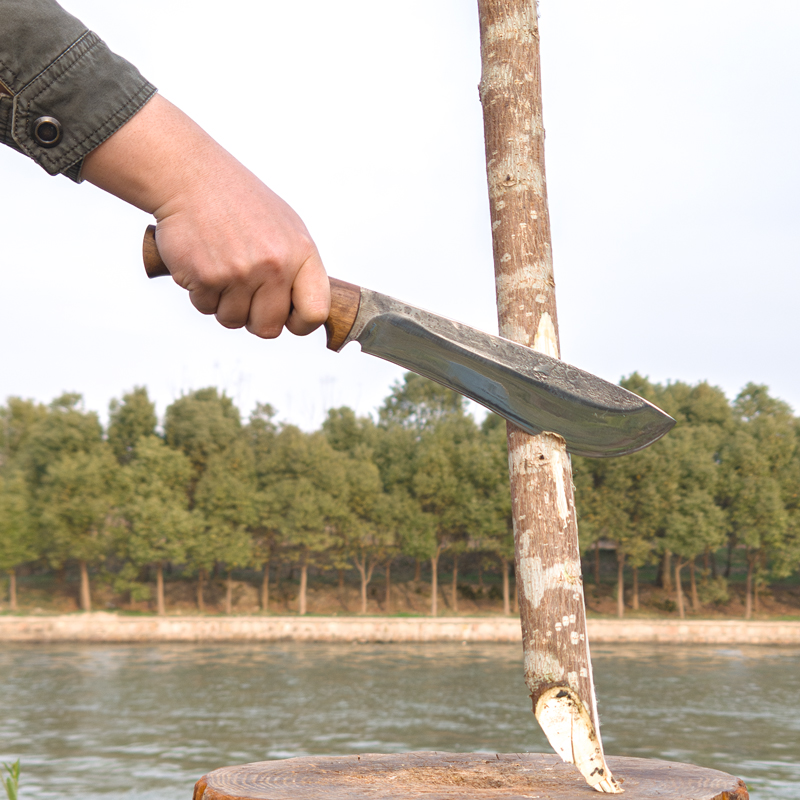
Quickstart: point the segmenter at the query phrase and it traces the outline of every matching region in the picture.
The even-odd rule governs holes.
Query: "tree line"
[[[153,575],[156,611],[165,613],[164,572],[170,566],[194,577],[199,609],[211,574],[222,572],[226,581],[226,611],[231,612],[232,570],[255,567],[261,570],[261,607],[268,611],[271,567],[289,563],[299,572],[298,612],[306,613],[309,569],[356,569],[360,577],[362,611],[366,612],[368,587],[379,568],[389,585],[392,564],[400,555],[431,564],[431,614],[437,614],[439,560],[446,551],[452,564],[454,602],[460,556],[479,551],[494,563],[502,578],[504,611],[509,614],[513,543],[504,421],[491,414],[476,423],[460,396],[409,372],[392,390],[375,416],[360,417],[347,407],[330,410],[320,430],[311,433],[277,421],[273,407],[260,404],[245,422],[231,399],[213,387],[184,394],[167,408],[161,425],[145,388],[138,388],[111,403],[106,429],[76,394],[65,394],[47,405],[12,397],[0,409],[0,569],[8,573],[10,607],[16,608],[16,571],[25,564],[56,571],[75,564],[80,572],[80,608],[91,610],[91,576],[101,570],[134,597],[149,596]],[[743,551],[747,562],[746,615],[757,610],[759,591],[769,582],[797,573],[800,562],[800,424],[787,404],[770,396],[765,386],[748,385],[733,402],[707,383],[656,385],[635,374],[622,384],[667,410],[679,423],[667,437],[639,454],[608,460],[573,459],[582,548],[590,562],[604,546],[617,552],[619,614],[623,614],[626,576],[632,579],[631,605],[639,607],[639,569],[658,563],[661,585],[675,593],[677,609],[683,617],[685,574],[693,607],[699,609],[699,590],[722,597],[734,550]]]

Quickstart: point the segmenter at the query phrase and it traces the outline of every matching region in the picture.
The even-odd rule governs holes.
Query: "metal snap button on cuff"
[[[55,118],[48,116],[42,116],[35,120],[33,124],[33,136],[36,142],[42,147],[51,148],[57,145],[62,140],[62,127],[60,122]]]

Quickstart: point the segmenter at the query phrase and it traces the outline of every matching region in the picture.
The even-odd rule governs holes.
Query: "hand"
[[[319,254],[300,217],[280,198],[173,105],[157,94],[137,115],[85,158],[82,174],[87,180],[157,217],[156,237],[160,254],[176,282],[189,291],[192,304],[203,314],[214,314],[223,327],[243,327],[263,338],[276,338],[284,326],[297,335],[309,334],[327,319],[330,306],[329,284]]]

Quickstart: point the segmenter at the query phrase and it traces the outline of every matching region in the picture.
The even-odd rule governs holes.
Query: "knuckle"
[[[263,324],[248,324],[246,327],[249,332],[263,339],[275,339],[279,337],[283,329],[282,325],[279,326]]]

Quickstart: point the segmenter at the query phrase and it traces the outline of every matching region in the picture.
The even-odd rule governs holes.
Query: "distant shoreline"
[[[98,643],[291,641],[344,642],[480,642],[515,643],[521,641],[519,622],[515,617],[342,617],[244,616],[207,617],[195,616],[127,616],[104,612],[84,614],[13,616],[0,616],[0,642],[91,642]],[[800,645],[800,621],[590,619],[587,624],[591,643],[654,642],[685,644],[783,644]]]

